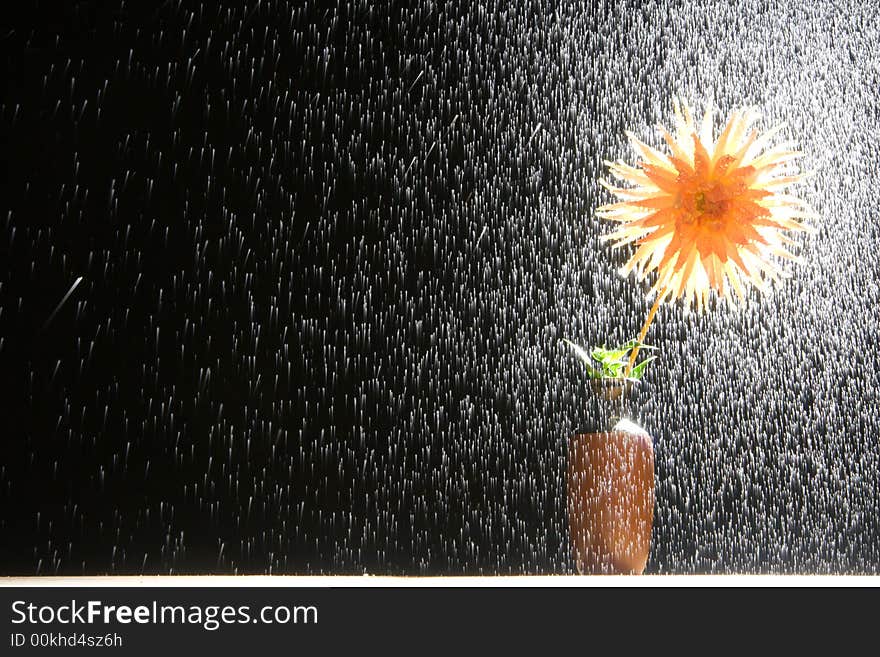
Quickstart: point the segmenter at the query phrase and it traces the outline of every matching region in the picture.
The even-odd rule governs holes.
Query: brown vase
[[[574,436],[569,442],[568,461],[568,509],[572,555],[579,574],[642,574],[649,556],[654,507],[654,461],[653,442],[649,434],[629,418],[637,382],[604,379],[592,381],[593,421],[590,427]]]

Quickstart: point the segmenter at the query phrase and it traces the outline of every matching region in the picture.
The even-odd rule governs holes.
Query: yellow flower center
[[[722,213],[724,204],[723,201],[719,201],[709,198],[705,192],[701,191],[694,196],[694,202],[696,210],[703,215],[717,216]]]
[[[685,184],[685,190],[681,197],[680,207],[683,211],[681,218],[684,224],[695,224],[700,227],[719,229],[723,226],[728,209],[729,195],[722,184],[715,182],[700,186],[696,192],[689,193]]]

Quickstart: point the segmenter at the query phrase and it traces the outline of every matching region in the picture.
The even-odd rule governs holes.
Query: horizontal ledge
[[[477,577],[469,576],[352,576],[348,575],[308,576],[261,575],[257,576],[212,575],[156,576],[0,577],[0,587],[232,587],[255,588],[290,587],[299,588],[414,588],[513,587],[522,588],[535,587],[759,587],[880,587],[880,576],[844,575],[772,575],[738,574],[734,575],[676,575],[608,576],[538,575]]]

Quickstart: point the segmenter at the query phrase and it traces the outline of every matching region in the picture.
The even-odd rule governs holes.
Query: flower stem
[[[649,328],[659,308],[660,304],[667,294],[665,289],[658,294],[658,295],[642,327],[638,337],[638,342],[643,343],[646,337]],[[639,347],[637,344],[632,350],[627,367],[625,371],[624,377],[628,378],[636,360],[639,351]]]

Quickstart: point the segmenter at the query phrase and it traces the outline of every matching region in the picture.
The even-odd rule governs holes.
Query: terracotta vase
[[[637,381],[597,380],[592,382],[593,420],[588,428],[574,436],[569,443],[568,477],[568,509],[572,554],[579,574],[642,574],[649,556],[655,497],[654,488],[654,454],[652,437],[629,417]]]

